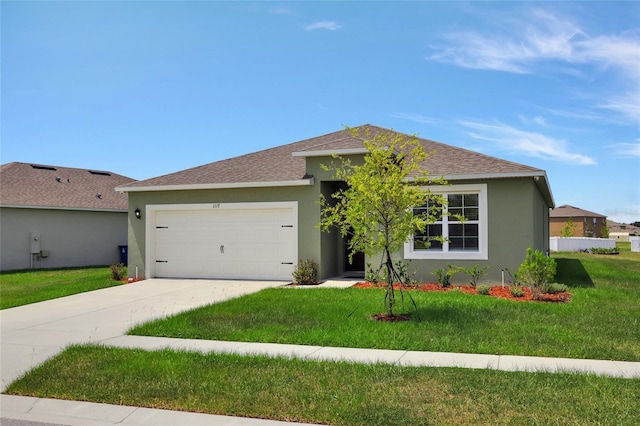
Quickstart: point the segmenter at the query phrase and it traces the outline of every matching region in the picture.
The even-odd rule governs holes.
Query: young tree
[[[576,225],[573,221],[573,217],[569,217],[569,219],[565,222],[565,226],[562,228],[561,233],[561,237],[566,238],[573,237],[576,226]]]
[[[601,229],[601,238],[609,238],[610,236],[608,224],[608,222],[606,218],[603,221],[603,225]]]
[[[441,213],[444,202],[441,196],[432,193],[424,185],[445,183],[442,179],[429,180],[427,171],[421,169],[421,164],[428,156],[417,138],[393,132],[383,132],[372,134],[368,132],[363,137],[367,153],[364,157],[364,164],[354,165],[349,159],[336,156],[340,161],[340,165],[322,166],[327,170],[334,170],[336,179],[346,182],[346,189],[338,190],[329,200],[321,196],[322,213],[320,227],[324,232],[338,226],[343,237],[350,233],[352,237],[348,248],[350,252],[361,251],[370,256],[381,256],[380,270],[384,269],[386,282],[385,305],[388,316],[392,316],[395,303],[394,283],[396,279],[401,279],[395,266],[392,257],[416,231],[424,231],[427,225],[435,222]],[[430,206],[414,214],[413,207]],[[358,129],[350,129],[353,137],[358,137]]]

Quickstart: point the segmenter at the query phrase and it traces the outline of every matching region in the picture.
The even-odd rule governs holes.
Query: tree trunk
[[[386,297],[387,305],[387,313],[389,317],[393,317],[393,308],[395,303],[394,282],[394,269],[390,254],[388,249],[385,249],[385,253],[386,259],[385,263],[386,267],[387,283]]]

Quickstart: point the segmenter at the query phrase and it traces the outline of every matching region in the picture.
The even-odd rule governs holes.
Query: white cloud
[[[334,31],[339,29],[343,26],[334,21],[318,21],[304,27],[304,29],[308,31],[319,30],[327,30]]]
[[[639,78],[638,69],[640,65],[640,32],[630,32],[615,36],[600,36],[592,37],[570,19],[552,14],[540,9],[531,11],[527,20],[516,20],[508,34],[484,35],[472,31],[445,34],[443,37],[447,45],[433,48],[440,51],[426,58],[470,68],[495,70],[519,73],[534,73],[534,66],[541,61],[554,60],[572,64],[594,64],[604,68],[615,67],[633,78]]]
[[[500,146],[504,149],[524,155],[567,163],[581,165],[593,165],[597,163],[590,157],[580,154],[573,153],[569,151],[564,140],[554,138],[538,133],[521,130],[499,122],[493,123],[486,123],[467,121],[461,121],[460,124],[471,129],[470,136],[476,139],[492,142]]]
[[[433,47],[441,52],[431,55],[427,59],[453,64],[463,67],[477,69],[485,69],[524,74],[533,72],[532,65],[541,60],[555,59],[572,63],[576,61],[576,54],[575,47],[576,41],[584,36],[583,31],[569,20],[559,18],[541,10],[535,10],[530,14],[531,20],[515,22],[509,35],[501,35],[487,36],[472,32],[462,32],[446,34],[442,37],[449,43],[445,47]]]
[[[394,118],[404,119],[424,124],[432,124],[438,122],[437,119],[421,115],[422,114],[402,113],[394,113],[390,116]]]
[[[523,123],[528,124],[533,124],[531,123],[541,126],[546,127],[548,126],[545,118],[540,116],[528,117],[527,117],[523,115],[518,116]]]
[[[633,93],[629,93],[619,96],[613,96],[596,106],[600,108],[615,111],[633,120],[640,120],[640,91]]]
[[[640,157],[640,139],[638,139],[637,142],[627,143],[620,143],[612,145],[616,152],[616,154],[623,156],[627,156]]]
[[[539,71],[539,67],[544,64],[553,64],[555,71],[576,76],[584,76],[585,69],[578,69],[577,65],[590,66],[597,72],[614,71],[620,84],[618,94],[612,93],[599,102],[597,107],[615,111],[635,121],[640,121],[640,29],[615,35],[600,35],[592,36],[572,20],[566,17],[555,15],[541,9],[536,9],[529,13],[521,13],[527,17],[499,23],[507,26],[508,32],[496,34],[481,34],[476,31],[456,32],[443,35],[444,44],[432,48],[436,51],[426,59],[467,68],[499,71],[520,74],[529,74]]]

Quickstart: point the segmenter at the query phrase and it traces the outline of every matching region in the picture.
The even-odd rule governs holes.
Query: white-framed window
[[[435,223],[428,225],[424,232],[417,233],[404,245],[404,259],[453,259],[488,260],[488,221],[487,184],[474,184],[472,185],[456,185],[440,187],[428,187],[432,192],[443,196],[447,201],[447,205],[443,207],[443,213]],[[413,209],[415,214],[419,214],[430,206],[420,206]],[[432,239],[441,237],[441,241]],[[461,216],[465,220],[460,220]]]

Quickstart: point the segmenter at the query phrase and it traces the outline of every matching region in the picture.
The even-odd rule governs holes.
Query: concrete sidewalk
[[[283,357],[317,361],[344,361],[358,363],[381,363],[412,367],[447,367],[477,369],[488,369],[506,371],[568,373],[580,373],[619,378],[640,378],[640,362],[537,357],[524,356],[456,353],[352,348],[226,341],[215,341],[191,339],[165,338],[142,336],[122,336],[106,340],[102,343],[109,346],[150,350],[159,350],[166,349],[192,351],[203,353],[224,353],[246,355],[263,355],[273,357]]]
[[[40,426],[44,423],[48,425],[83,426],[108,426],[112,425],[135,426],[207,426],[211,425],[222,426],[280,426],[303,425],[299,423],[206,414],[106,404],[85,402],[14,396],[1,394],[0,399],[0,426],[12,421],[11,425],[29,425]],[[305,422],[304,426],[313,426]]]
[[[202,280],[158,280],[154,279],[0,311],[1,335],[1,352],[0,373],[2,389],[27,371],[58,353],[70,344],[83,343],[95,343],[117,347],[156,350],[167,348],[210,353],[234,353],[248,355],[254,354],[316,360],[347,361],[365,363],[381,362],[406,366],[424,366],[470,368],[537,372],[541,371],[583,373],[623,378],[640,378],[640,363],[617,361],[546,358],[537,357],[405,351],[215,341],[123,335],[133,325],[204,305],[221,301],[271,287],[283,286],[283,282],[226,281]],[[0,425],[15,419],[35,422],[71,425],[168,425],[179,424],[256,425],[271,426],[285,423],[256,419],[250,419],[101,404],[0,395]],[[355,282],[347,280],[329,280],[320,287],[348,287]],[[298,287],[302,291],[316,287]]]

